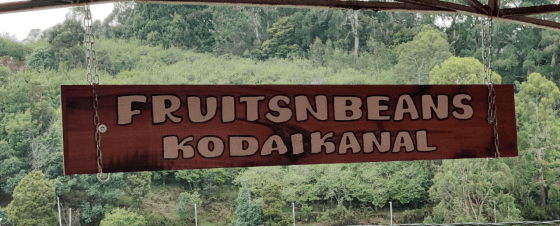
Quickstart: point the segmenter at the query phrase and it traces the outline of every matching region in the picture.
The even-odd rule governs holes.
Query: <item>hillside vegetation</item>
[[[0,39],[0,214],[2,225],[25,225],[30,211],[41,209],[32,216],[38,222],[51,222],[56,209],[54,196],[60,197],[63,224],[68,224],[68,208],[72,208],[72,225],[194,225],[194,204],[196,204],[200,225],[291,225],[292,202],[295,207],[297,225],[386,224],[390,223],[388,206],[391,201],[395,210],[394,223],[500,222],[522,220],[560,219],[560,100],[558,64],[560,33],[516,25],[495,22],[493,82],[515,84],[515,96],[519,157],[511,158],[336,164],[119,173],[112,173],[110,183],[100,184],[95,175],[63,175],[60,84],[87,84],[83,41],[82,8],[72,8],[64,22],[44,31],[33,30],[21,44],[7,36]],[[461,15],[438,15],[340,10],[173,5],[118,2],[109,18],[93,23],[101,84],[474,84],[483,82],[481,58],[480,19]],[[55,196],[21,191],[32,190],[30,184],[39,184],[44,191],[55,191]],[[435,22],[442,19],[452,24],[447,27]]]

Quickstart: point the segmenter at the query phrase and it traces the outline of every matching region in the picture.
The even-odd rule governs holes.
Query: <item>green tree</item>
[[[26,38],[23,41],[23,43],[27,45],[28,44],[34,43],[38,42],[41,38],[41,29],[37,29],[37,28],[35,29],[31,29],[28,34]]]
[[[22,114],[9,114],[5,119],[5,130],[7,135],[8,141],[12,146],[13,149],[18,153],[18,157],[28,156],[31,150],[31,145],[33,138],[39,134],[40,126],[37,122],[37,120],[34,120],[31,111],[33,109],[28,109]]]
[[[483,84],[483,66],[481,62],[474,58],[470,57],[450,57],[441,64],[441,66],[437,65],[430,71],[430,84]],[[501,84],[501,76],[493,71],[492,74],[492,82],[496,84]]]
[[[125,182],[126,180],[125,192],[132,197],[132,208],[140,209],[145,197],[151,190],[151,184],[152,172],[136,172],[134,173],[129,173],[125,174]]]
[[[181,47],[203,51],[212,51],[213,40],[211,31],[213,30],[212,13],[208,6],[196,5],[180,5],[176,6],[157,4],[135,4],[133,14],[126,22],[131,24],[131,30],[134,36],[141,40],[146,40],[152,44],[159,44],[166,48],[173,46]],[[179,35],[179,37],[174,37],[174,35]]]
[[[351,193],[352,193],[350,184],[353,183],[354,178],[354,174],[351,170],[347,170],[347,165],[343,164],[324,164],[317,167],[318,172],[317,177],[317,184],[319,187],[322,194],[324,200],[336,201],[337,206],[342,206],[345,200],[347,202],[351,201]]]
[[[284,176],[284,172],[282,168],[277,166],[268,166],[266,167],[254,167],[250,168],[245,171],[240,175],[234,179],[234,184],[243,187],[247,187],[251,190],[252,194],[256,194],[258,196],[262,196],[261,192],[263,191],[263,188],[267,185],[269,180],[282,180],[283,176]]]
[[[106,210],[111,208],[124,194],[123,189],[125,188],[126,184],[123,173],[112,173],[110,181],[104,184],[99,183],[96,175],[79,175],[72,178],[68,181],[62,180],[59,181],[67,183],[58,186],[62,188],[68,188],[73,191],[83,192],[80,205],[80,220],[82,224],[97,225],[103,218]]]
[[[321,66],[324,64],[325,54],[325,45],[324,45],[319,37],[316,37],[314,42],[309,48],[309,58],[312,62],[314,66]]]
[[[9,67],[5,67],[4,65],[0,64],[0,84],[2,84],[1,86],[7,83],[10,76],[11,76],[12,72]]]
[[[57,67],[57,62],[55,57],[51,50],[47,48],[40,48],[38,49],[37,49],[32,53],[27,61],[27,67],[33,70],[40,71],[42,71],[46,69],[56,69]]]
[[[560,143],[560,121],[559,117],[560,91],[555,84],[538,73],[532,73],[527,80],[519,85],[519,91],[516,95],[516,113],[518,133],[519,158],[514,159],[511,164],[519,178],[522,181],[514,192],[522,207],[525,218],[532,219],[543,219],[552,214],[559,208],[557,191],[559,175],[557,171],[560,160],[560,147],[556,144]],[[547,198],[553,198],[550,203]]]
[[[397,75],[398,82],[402,84],[427,84],[429,81],[429,71],[435,66],[444,62],[447,58],[451,57],[451,53],[449,50],[449,44],[446,35],[429,25],[424,25],[420,33],[414,37],[412,41],[402,44],[396,47],[396,51],[398,56],[398,62],[395,67]]]
[[[56,212],[54,208],[56,200],[55,190],[51,182],[44,177],[43,173],[37,171],[33,171],[23,178],[14,189],[12,202],[8,206],[8,215],[11,223],[17,226],[32,225],[54,225],[56,221]]]
[[[497,211],[500,213],[498,221],[511,220],[521,220],[520,212],[515,206],[514,200],[509,198],[509,194],[513,189],[515,179],[509,166],[499,159],[492,160],[480,159],[462,159],[460,160],[445,160],[434,177],[432,186],[429,191],[430,197],[437,204],[433,208],[432,215],[424,220],[425,222],[438,223],[463,222],[490,222],[493,218],[493,201],[497,202]]]
[[[177,202],[177,210],[179,214],[180,217],[189,221],[194,220],[194,205],[196,204],[198,209],[202,205],[202,200],[200,194],[196,191],[192,192],[184,192],[180,194],[178,199]]]
[[[373,205],[376,209],[379,207],[384,207],[391,196],[390,197],[389,191],[399,192],[392,189],[389,185],[389,178],[382,176],[385,175],[392,175],[390,171],[388,172],[386,165],[390,163],[359,163],[354,170],[357,176],[353,178],[355,183],[350,187],[353,197],[362,202]]]
[[[560,64],[558,64],[559,59],[558,59],[560,52],[560,36],[558,31],[552,31],[546,30],[542,32],[543,43],[545,46],[542,52],[546,55],[550,56],[550,65],[546,68],[548,72],[545,76],[547,76],[553,81],[558,80],[560,77],[559,71],[560,67]]]
[[[294,19],[291,17],[283,17],[277,22],[273,24],[271,28],[266,31],[273,37],[270,39],[265,41],[262,45],[262,50],[267,56],[271,58],[276,57],[285,57],[289,54],[287,53],[296,52],[299,50],[299,46],[295,43],[294,30]]]
[[[260,7],[214,7],[213,15],[215,44],[214,51],[219,54],[229,54],[242,55],[245,53],[250,56],[251,51],[255,48],[254,43],[255,42],[259,44],[255,47],[260,47],[260,41],[255,38],[261,33],[262,26],[260,26],[260,17],[255,14],[255,10],[263,9]],[[255,25],[255,29],[251,29],[253,23]],[[249,16],[251,15],[256,16],[256,17]]]
[[[15,156],[15,151],[10,147],[8,143],[4,141],[0,141],[0,186],[2,190],[5,194],[12,194],[13,190],[18,183],[22,179],[26,176],[25,163]]]
[[[285,205],[282,195],[282,188],[281,184],[277,181],[269,180],[267,184],[263,189],[262,194],[264,204],[263,213],[263,225],[268,226],[287,226],[291,223],[288,217],[284,214],[283,209]]]
[[[100,226],[145,226],[147,223],[143,216],[137,214],[133,212],[131,212],[121,208],[116,208],[101,221]]]
[[[329,225],[338,226],[352,225],[359,224],[359,222],[352,211],[341,205],[338,205],[335,210],[330,210],[328,211],[328,215],[329,221],[327,222]]]
[[[235,212],[237,216],[237,218],[233,225],[237,226],[254,226],[261,225],[262,221],[262,212],[261,205],[257,202],[251,199],[250,189],[246,187],[242,187],[244,188],[240,189],[237,201],[237,208]]]
[[[314,201],[321,200],[320,194],[320,188],[317,183],[319,172],[316,165],[294,165],[292,166],[288,166],[283,178],[285,185],[283,189],[283,197],[285,197],[286,201],[300,203],[310,203]]]
[[[25,60],[25,56],[27,55],[29,51],[26,47],[19,43],[15,41],[7,39],[1,38],[0,39],[0,57],[5,56],[9,56],[19,60]]]
[[[84,42],[84,37],[85,31],[79,20],[71,19],[67,19],[62,23],[58,24],[44,31],[44,35],[49,44],[51,44],[50,48],[56,60],[56,66],[60,63],[73,68],[85,65],[85,60],[84,49],[81,44]],[[81,11],[77,11],[76,15],[78,18]]]

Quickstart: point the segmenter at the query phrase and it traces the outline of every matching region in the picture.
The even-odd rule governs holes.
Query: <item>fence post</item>
[[[390,206],[390,225],[393,225],[393,221],[392,208],[392,202],[391,201],[389,202]]]

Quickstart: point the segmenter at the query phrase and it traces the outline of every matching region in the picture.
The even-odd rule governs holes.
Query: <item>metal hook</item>
[[[105,174],[107,175],[107,178],[105,179],[103,179],[103,173],[98,173],[97,176],[98,181],[103,184],[104,183],[108,182],[110,179],[110,173]]]

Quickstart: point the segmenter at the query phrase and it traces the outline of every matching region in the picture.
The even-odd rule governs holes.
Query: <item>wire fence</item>
[[[475,222],[461,223],[457,223],[435,224],[428,224],[422,223],[408,224],[404,224],[382,225],[367,225],[370,226],[496,226],[517,225],[560,225],[560,220],[554,220],[552,221],[523,221],[511,222],[489,223]],[[357,225],[348,225],[351,226],[359,226]]]

